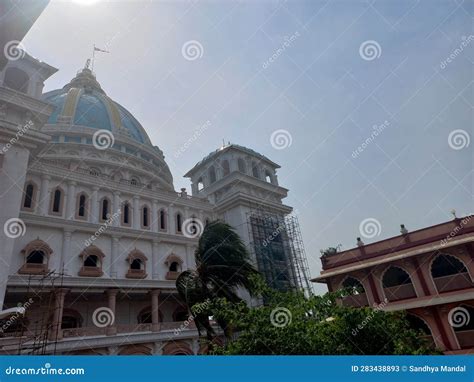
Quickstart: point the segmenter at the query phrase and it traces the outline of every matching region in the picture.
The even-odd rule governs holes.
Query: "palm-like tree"
[[[241,300],[237,293],[237,288],[243,288],[252,293],[251,276],[258,273],[250,261],[250,256],[244,244],[238,234],[226,223],[219,221],[215,221],[206,225],[199,240],[198,246],[195,252],[196,270],[187,270],[181,273],[176,282],[178,292],[193,314],[199,333],[204,329],[210,342],[213,338],[214,332],[208,318],[211,313],[208,309],[192,309],[196,304],[205,305],[206,301],[223,297],[232,302],[237,302]],[[227,336],[229,328],[224,322],[218,322]]]

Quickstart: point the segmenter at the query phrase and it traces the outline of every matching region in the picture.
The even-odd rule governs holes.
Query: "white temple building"
[[[195,326],[186,322],[189,314],[176,293],[175,281],[180,272],[194,267],[194,252],[200,233],[207,222],[220,218],[234,227],[248,246],[255,264],[271,285],[278,289],[307,288],[308,278],[301,238],[296,220],[290,216],[292,208],[282,203],[288,190],[278,185],[277,164],[251,149],[232,144],[220,148],[202,160],[186,174],[192,182],[192,196],[184,190],[175,191],[171,174],[162,151],[152,144],[145,130],[127,109],[109,97],[87,66],[61,89],[42,94],[43,83],[58,70],[21,51],[21,57],[0,67],[0,223],[3,228],[1,235],[0,299],[4,309],[23,306],[27,313],[10,315],[0,322],[0,354],[198,354],[206,350],[200,347]]]

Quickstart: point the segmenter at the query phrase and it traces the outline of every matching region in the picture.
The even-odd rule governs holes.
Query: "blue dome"
[[[46,124],[52,125],[57,124],[69,124],[77,126],[83,126],[96,129],[103,129],[111,131],[115,135],[124,135],[140,144],[152,145],[147,134],[141,125],[128,110],[107,96],[96,80],[94,74],[88,69],[82,69],[73,80],[62,89],[55,90],[48,92],[43,95],[43,99],[54,106],[54,110]]]

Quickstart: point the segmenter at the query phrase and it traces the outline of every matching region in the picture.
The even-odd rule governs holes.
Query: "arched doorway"
[[[431,273],[434,282],[439,293],[469,288],[473,286],[473,284],[470,278],[468,271],[465,266],[464,263],[454,256],[445,254],[441,254],[436,257],[431,266]]]

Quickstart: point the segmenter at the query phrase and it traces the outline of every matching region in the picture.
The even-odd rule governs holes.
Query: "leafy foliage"
[[[238,288],[244,288],[251,292],[252,286],[250,280],[257,272],[251,263],[249,254],[239,235],[226,223],[219,221],[215,221],[206,225],[200,238],[195,254],[196,270],[188,270],[181,273],[176,282],[177,290],[181,297],[186,303],[190,310],[194,305],[218,298],[223,298],[234,303],[242,301],[236,292]],[[209,309],[202,309],[194,318],[199,331],[205,330],[210,341],[214,335],[214,331],[208,321],[213,312]],[[230,328],[225,322],[217,320],[226,332]]]
[[[344,307],[336,302],[340,297],[338,293],[307,297],[300,293],[286,293],[276,292],[265,289],[263,293],[266,302],[264,306],[250,308],[243,302],[233,303],[223,299],[213,300],[212,309],[216,316],[238,329],[238,335],[224,347],[215,350],[214,354],[295,355],[357,355],[420,354],[438,354],[438,352],[429,348],[418,332],[411,329],[402,312],[388,313],[378,309]],[[283,319],[278,320],[278,314],[283,315]]]

